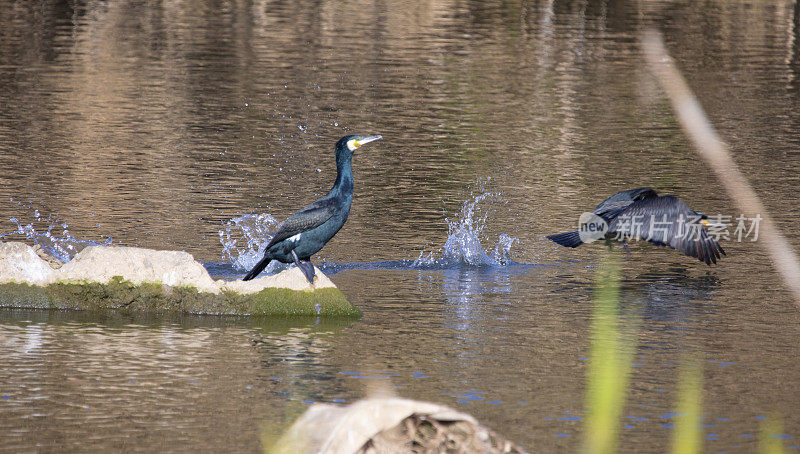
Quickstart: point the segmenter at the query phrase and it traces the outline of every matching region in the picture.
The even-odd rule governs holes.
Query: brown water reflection
[[[355,156],[356,195],[349,223],[318,257],[334,263],[408,259],[442,246],[448,230],[443,217],[458,210],[479,177],[502,193],[493,206],[484,231],[487,249],[501,232],[520,238],[511,253],[518,262],[549,265],[521,269],[349,270],[332,278],[365,313],[363,321],[333,327],[307,322],[281,328],[240,320],[112,320],[92,315],[1,312],[0,439],[13,450],[44,448],[168,450],[258,448],[259,420],[275,431],[305,408],[304,401],[360,398],[369,381],[390,381],[404,397],[433,400],[463,408],[529,449],[576,450],[581,423],[592,262],[600,245],[567,252],[542,237],[571,227],[580,212],[621,188],[648,185],[680,196],[701,212],[735,214],[718,183],[690,149],[655,84],[643,68],[636,41],[638,31],[652,24],[664,31],[669,48],[712,119],[790,240],[798,245],[798,98],[797,7],[791,2],[698,2],[408,1],[16,2],[0,0],[0,232],[13,231],[11,217],[46,228],[56,217],[78,238],[113,238],[115,244],[188,250],[203,261],[220,260],[219,228],[237,214],[267,212],[281,218],[328,189],[333,177],[332,144],[344,132],[381,133],[381,145]],[[623,303],[641,309],[643,320],[623,451],[666,446],[676,370],[681,350],[698,347],[706,357],[704,393],[709,451],[753,451],[759,416],[783,413],[786,433],[799,438],[798,316],[765,257],[752,243],[726,242],[727,258],[710,269],[671,252],[640,246],[623,266]]]

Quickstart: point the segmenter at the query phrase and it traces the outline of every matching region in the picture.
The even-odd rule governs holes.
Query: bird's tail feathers
[[[553,241],[562,246],[567,247],[574,248],[579,246],[583,243],[577,230],[568,232],[557,234],[547,236],[547,238]]]
[[[267,256],[266,256],[260,260],[247,274],[242,280],[245,281],[251,280],[259,275],[267,266],[271,262],[272,258]]]

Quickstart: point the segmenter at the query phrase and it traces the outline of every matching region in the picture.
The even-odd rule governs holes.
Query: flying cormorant
[[[638,188],[620,192],[606,199],[597,206],[591,215],[586,214],[581,217],[580,227],[583,232],[575,231],[547,236],[547,238],[563,246],[574,248],[580,246],[589,238],[622,241],[627,250],[627,239],[643,239],[659,246],[667,246],[708,264],[715,263],[725,252],[714,237],[709,235],[707,228],[709,224],[708,217],[689,208],[683,201],[672,195],[660,196],[651,188]],[[590,224],[595,223],[594,227],[588,228],[585,219]]]
[[[285,263],[295,263],[305,275],[309,282],[313,283],[315,272],[309,258],[317,252],[341,229],[348,217],[353,196],[353,174],[351,164],[353,152],[361,146],[382,138],[380,135],[369,136],[349,135],[341,138],[336,144],[335,149],[337,168],[337,177],[333,186],[325,196],[292,215],[280,225],[265,249],[264,256],[242,280],[246,281],[255,278],[273,259]]]

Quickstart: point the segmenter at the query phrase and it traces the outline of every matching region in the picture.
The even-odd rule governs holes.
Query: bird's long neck
[[[351,159],[345,158],[337,159],[337,177],[330,193],[339,192],[352,195],[353,189],[353,176],[351,164]]]

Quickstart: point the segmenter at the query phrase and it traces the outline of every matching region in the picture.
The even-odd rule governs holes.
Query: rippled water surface
[[[543,236],[573,229],[579,214],[617,190],[647,185],[679,196],[704,214],[738,215],[720,185],[683,136],[664,97],[644,67],[637,42],[638,32],[651,25],[663,30],[668,48],[741,166],[792,243],[799,247],[800,101],[797,6],[788,1],[742,2],[419,1],[15,2],[0,0],[0,232],[3,241],[25,239],[49,246],[101,243],[187,250],[215,273],[233,278],[257,258],[253,221],[266,228],[327,191],[334,178],[333,143],[345,133],[382,134],[385,139],[359,149],[354,158],[355,198],[348,223],[315,259],[365,316],[356,321],[273,320],[0,310],[0,450],[256,451],[314,402],[353,402],[376,388],[461,409],[534,452],[575,452],[581,443],[593,284],[602,245],[566,250]],[[800,315],[756,243],[723,241],[728,256],[712,268],[672,251],[636,243],[622,263],[621,311],[638,326],[638,341],[620,445],[622,452],[666,452],[674,421],[678,366],[690,351],[703,370],[703,438],[706,452],[753,452],[765,417],[783,421],[781,438],[788,449],[800,449]]]

